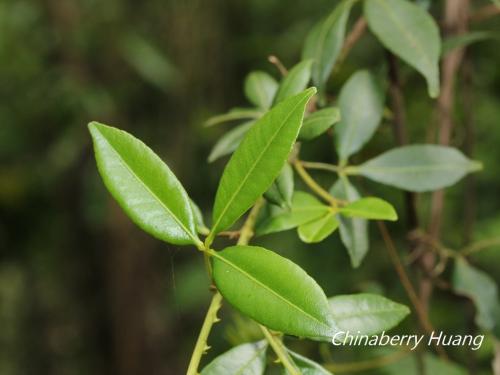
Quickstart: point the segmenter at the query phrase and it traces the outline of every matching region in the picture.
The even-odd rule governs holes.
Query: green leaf
[[[361,149],[362,147],[373,135],[381,121],[383,112],[384,95],[377,82],[374,76],[367,71],[362,71],[355,72],[343,86],[340,92],[338,104],[340,109],[341,119],[340,123],[335,127],[336,143],[337,151],[341,160],[346,160],[353,154]]]
[[[245,78],[244,89],[245,94],[249,101],[265,111],[270,108],[278,88],[278,84],[274,78],[268,74],[262,71],[256,71],[251,73]]]
[[[338,108],[326,108],[315,112],[308,116],[304,118],[303,124],[299,134],[298,140],[305,141],[311,140],[319,136],[328,130],[332,126],[336,123],[340,121],[340,112]]]
[[[201,211],[197,204],[191,199],[190,198],[190,203],[193,214],[193,216],[195,223],[196,231],[200,234],[206,235],[209,233],[209,229],[207,227],[204,222],[203,216]]]
[[[303,375],[332,375],[330,372],[317,363],[301,355],[290,350],[287,350],[290,356]],[[283,367],[283,374],[289,374],[289,372]]]
[[[267,345],[266,341],[263,340],[258,342],[242,344],[235,347],[223,354],[217,357],[201,371],[201,375],[215,375],[228,374],[251,375],[263,375],[266,367],[266,355]]]
[[[207,127],[216,125],[221,123],[233,121],[237,120],[252,119],[256,119],[260,118],[263,114],[263,112],[259,110],[251,108],[234,108],[228,112],[220,115],[214,116],[207,120],[205,124]]]
[[[298,233],[299,237],[303,242],[308,243],[315,243],[320,242],[334,232],[339,226],[339,222],[335,216],[334,212],[329,212],[324,216],[320,218],[310,222],[303,224],[298,227]]]
[[[208,161],[209,163],[213,162],[221,157],[228,155],[234,152],[238,147],[247,132],[252,126],[256,122],[251,121],[240,125],[232,129],[223,135],[216,143],[212,149],[208,157]]]
[[[355,335],[359,333],[359,335],[374,335],[390,329],[394,327],[402,321],[411,311],[405,306],[378,295],[360,293],[362,294],[345,295],[341,295],[330,298],[329,301],[333,314],[334,319],[341,331],[348,332]]]
[[[442,56],[457,48],[461,47],[465,47],[469,45],[480,41],[484,41],[490,39],[497,39],[500,37],[493,32],[485,31],[472,31],[459,35],[450,37],[444,40],[443,41],[442,52]]]
[[[344,0],[337,5],[327,18],[315,25],[306,38],[302,54],[302,60],[313,59],[315,63],[312,68],[312,77],[314,84],[318,86],[321,92],[324,85],[328,79],[342,48],[344,42],[345,32],[350,10],[355,1],[353,0]]]
[[[303,91],[307,86],[310,80],[311,74],[311,69],[313,61],[309,59],[301,62],[294,66],[283,79],[277,91],[276,95],[274,99],[274,105],[286,99]]]
[[[138,226],[158,239],[175,244],[192,244],[199,245],[201,241],[197,237],[193,215],[189,198],[181,184],[170,170],[154,152],[142,142],[124,131],[95,122],[90,122],[89,127],[93,140],[97,166],[107,188],[127,214]]]
[[[291,150],[299,131],[307,102],[316,92],[315,88],[310,88],[302,93],[285,100],[270,111],[252,126],[226,166],[217,191],[213,213],[213,235],[231,226],[270,186],[281,170]]]
[[[293,195],[291,209],[286,208],[272,207],[270,214],[267,218],[257,224],[256,231],[256,235],[262,235],[291,229],[321,217],[328,213],[330,208],[308,193],[297,191]]]
[[[427,82],[429,95],[434,98],[439,95],[439,73],[440,41],[439,29],[434,20],[425,10],[409,1],[405,0],[370,0],[364,2],[364,13],[370,28],[384,46],[418,71],[424,76]]]
[[[487,330],[492,330],[496,322],[496,315],[499,303],[498,296],[498,289],[496,283],[489,275],[482,271],[473,267],[464,259],[460,257],[455,260],[455,266],[452,278],[453,286],[456,293],[463,295],[473,300],[477,310],[475,320],[477,325]]]
[[[283,168],[273,184],[271,186],[264,195],[267,200],[281,207],[291,207],[292,203],[292,199],[294,190],[294,181],[293,170],[291,166],[286,162]]]
[[[338,218],[340,224],[339,229],[340,235],[342,242],[347,249],[353,267],[358,267],[368,251],[369,247],[368,224],[366,220],[361,218],[350,218],[339,215]],[[345,200],[349,202],[355,201],[360,199],[360,196],[356,189],[351,185],[347,179],[339,179],[332,187],[330,191],[333,196],[339,199]]]
[[[232,246],[220,252],[213,252],[213,275],[216,286],[225,299],[238,310],[266,327],[284,333],[307,338],[330,341],[335,331],[335,327],[327,299],[322,289],[307,273],[294,263],[273,252],[260,247],[252,246]]]
[[[358,217],[376,220],[387,220],[394,221],[398,219],[397,214],[393,206],[389,203],[379,198],[371,197],[362,198],[351,203],[339,209],[339,212],[343,215],[349,217]]]
[[[459,150],[449,147],[429,144],[427,145],[412,145],[395,148],[384,153],[364,163],[358,167],[352,167],[352,172],[360,174],[377,182],[397,187],[408,191],[421,192],[440,189],[454,184],[468,173],[480,169],[482,165],[467,158]]]

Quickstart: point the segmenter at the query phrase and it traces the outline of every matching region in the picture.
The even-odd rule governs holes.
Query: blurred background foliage
[[[167,162],[205,213],[209,213],[225,159],[208,166],[206,159],[213,144],[231,125],[207,129],[202,126],[207,117],[245,103],[242,90],[244,76],[252,69],[261,69],[279,77],[278,71],[266,60],[269,54],[277,55],[288,68],[299,61],[303,40],[311,25],[334,7],[333,1],[237,0],[153,0],[142,2],[111,0],[1,0],[0,7],[0,374],[180,374],[185,371],[209,299],[203,261],[197,253],[153,240],[130,223],[105,190],[95,167],[86,123],[96,120],[123,128],[145,141]],[[473,158],[483,161],[485,170],[454,187],[447,194],[443,243],[455,249],[471,239],[488,238],[500,234],[500,179],[498,164],[500,160],[500,51],[497,40],[487,40],[470,46],[456,89],[454,146],[461,148],[473,141]],[[376,231],[372,226],[371,250],[360,269],[352,270],[337,235],[319,244],[304,246],[293,232],[272,235],[256,240],[296,261],[322,285],[328,295],[365,291],[378,292],[409,305]],[[401,63],[411,142],[429,141],[429,130],[436,121],[435,103],[428,98],[424,81],[415,71]],[[474,309],[469,301],[438,289],[433,299],[431,317],[436,327],[452,333],[471,332]],[[382,76],[388,73],[383,49],[368,32],[356,45],[340,71],[329,81],[329,91],[334,98],[344,80],[358,68],[368,68]],[[234,344],[257,337],[252,325],[226,306],[221,313],[223,320],[212,332],[210,358]],[[318,360],[352,361],[373,356],[370,350],[333,349],[296,341],[290,346]],[[450,351],[451,357],[465,365],[489,373],[493,343],[487,341],[474,362],[465,348]],[[329,137],[324,137],[303,147],[304,159],[330,162],[336,158]],[[394,145],[390,124],[384,123],[357,161],[364,160]],[[472,261],[500,281],[500,246],[477,254]],[[403,195],[397,190],[359,180],[362,189],[390,201],[403,213]],[[404,213],[401,221],[390,227],[406,260]],[[472,29],[500,32],[499,16],[472,25]],[[439,19],[443,1],[418,1]],[[421,195],[419,204],[422,221],[428,216],[429,196]],[[409,319],[398,329],[405,333],[416,329],[414,319]],[[316,174],[326,186],[334,180],[330,174]],[[473,138],[464,125],[472,121]],[[474,1],[473,8],[488,4],[484,1]],[[351,25],[360,12],[358,8],[350,18]]]

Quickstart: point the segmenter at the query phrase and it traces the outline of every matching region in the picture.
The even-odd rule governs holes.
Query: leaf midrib
[[[368,312],[363,312],[350,314],[348,315],[338,314],[334,312],[332,313],[335,319],[343,319],[354,318],[363,317],[376,314],[381,314],[399,312],[404,313],[402,312],[407,312],[407,309],[400,307],[402,308],[391,308],[381,309],[371,310]],[[333,311],[334,310],[334,306],[331,306]]]
[[[372,166],[368,165],[364,166],[362,165],[359,167],[361,171],[368,171],[368,172],[372,171],[385,172],[395,172],[402,173],[419,171],[432,170],[454,170],[461,169],[460,167],[463,165],[467,167],[467,163],[457,163],[455,164],[450,164],[428,165],[406,166],[397,166],[393,167],[385,166],[387,167],[377,166]]]
[[[165,210],[192,240],[193,240],[195,244],[200,241],[194,236],[191,233],[185,226],[177,217],[149,187],[141,180],[129,164],[125,160],[111,143],[104,135],[100,130],[99,133],[115,154],[122,163],[122,164],[129,172],[139,183],[148,192],[152,195],[155,199]]]
[[[299,106],[301,105],[303,101],[308,99],[307,97],[297,103],[285,118],[279,128],[278,128],[257,158],[241,182],[238,186],[220,214],[219,213],[219,217],[213,226],[214,230],[219,228],[218,227],[225,214],[245,184],[247,180],[254,170],[268,149],[287,122],[288,120]]]
[[[264,289],[277,297],[296,310],[308,317],[314,321],[327,328],[328,332],[332,328],[327,324],[321,321],[295,304],[290,301],[279,294],[271,288],[262,282],[258,280],[250,274],[227,259],[220,255],[216,251],[212,255],[219,259],[239,272],[253,282],[260,286]]]

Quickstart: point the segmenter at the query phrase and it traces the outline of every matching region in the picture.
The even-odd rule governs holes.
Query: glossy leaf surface
[[[307,102],[316,91],[313,87],[302,93],[287,99],[275,107],[253,125],[231,158],[224,171],[216,195],[213,213],[213,232],[216,233],[229,227],[268,189],[283,167],[299,132]]]
[[[297,336],[321,340],[331,340],[335,329],[327,299],[319,285],[301,268],[287,259],[273,252],[260,247],[252,246],[233,246],[213,255],[213,274],[216,286],[220,292],[229,303],[246,315],[269,328],[281,332]]]
[[[357,168],[358,173],[375,181],[410,191],[421,192],[440,189],[454,184],[468,173],[480,169],[481,165],[465,157],[459,150],[449,147],[427,144],[429,145],[413,145],[395,148],[386,152],[379,156],[364,163]]]
[[[427,82],[429,95],[434,98],[439,95],[439,62],[441,43],[438,26],[428,12],[408,0],[370,0],[364,2],[364,13],[370,28],[384,46],[407,63],[412,66],[424,76]]]
[[[189,198],[181,184],[165,163],[148,147],[141,141],[124,131],[95,122],[88,124],[93,141],[96,159],[99,171],[107,188],[127,214],[138,226],[155,237],[164,241],[176,244],[193,244],[200,243],[196,233],[192,209]]]
[[[330,235],[338,228],[339,224],[338,220],[333,212],[330,212],[320,218],[307,223],[303,224],[298,227],[298,234],[301,240],[306,243],[315,243],[320,242]]]
[[[260,342],[242,344],[235,347],[223,354],[217,357],[201,371],[201,375],[215,375],[228,374],[251,375],[263,375],[266,367],[266,359],[267,341],[258,341]]]
[[[302,373],[302,375],[333,375],[320,365],[310,359],[292,351],[288,349],[288,352],[295,364],[300,370]],[[290,374],[286,369],[282,369],[284,374]]]

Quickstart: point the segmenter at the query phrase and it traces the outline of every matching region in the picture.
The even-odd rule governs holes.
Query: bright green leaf
[[[276,104],[286,99],[303,91],[307,86],[310,80],[311,74],[312,60],[306,60],[299,63],[293,67],[283,79],[277,91],[276,95],[274,99],[274,103]]]
[[[376,220],[387,220],[394,221],[398,219],[397,214],[393,206],[389,203],[379,198],[371,197],[362,198],[346,205],[338,211],[343,215],[349,217],[358,217]]]
[[[339,224],[338,220],[333,212],[329,212],[324,216],[320,218],[310,222],[303,224],[298,227],[298,233],[299,237],[303,242],[308,243],[315,243],[320,242],[330,235],[338,228]]]
[[[358,167],[353,167],[353,172],[358,173],[375,181],[410,191],[419,192],[437,190],[454,184],[468,173],[480,169],[482,165],[467,158],[459,150],[449,147],[430,144],[426,145],[412,145],[395,148],[384,153],[364,163]]]
[[[226,122],[238,120],[251,119],[256,119],[260,118],[264,113],[259,110],[251,108],[234,108],[228,112],[223,114],[212,117],[206,121],[205,126],[211,126]]]
[[[262,71],[256,71],[251,73],[245,78],[244,88],[245,94],[249,101],[265,111],[270,108],[278,88],[278,84],[274,78],[268,74]]]
[[[360,218],[350,218],[339,215],[338,219],[340,223],[339,228],[340,235],[342,242],[347,249],[353,267],[358,267],[365,256],[369,248],[368,225],[367,220]],[[347,179],[339,179],[332,187],[330,191],[333,196],[339,199],[345,200],[349,202],[355,201],[360,199],[360,196],[356,189],[351,185]]]
[[[301,355],[290,350],[287,351],[297,367],[299,368],[303,375],[332,375],[330,372],[317,363]],[[283,374],[290,374],[287,370],[283,368]]]
[[[271,186],[264,195],[267,200],[281,207],[291,207],[292,203],[292,199],[294,191],[294,181],[293,170],[291,166],[286,162],[283,168],[273,184]]]
[[[429,95],[434,98],[439,95],[439,61],[441,44],[439,30],[434,20],[425,10],[409,1],[405,0],[370,0],[364,2],[364,13],[370,28],[384,46],[418,71],[426,78]]]
[[[170,170],[154,152],[142,142],[126,132],[93,121],[88,126],[93,139],[96,159],[99,171],[107,188],[127,214],[138,226],[155,237],[164,241],[176,244],[200,244],[195,228],[195,224],[189,198],[181,184]]]
[[[344,42],[345,32],[350,10],[355,1],[353,0],[344,0],[338,4],[328,17],[314,26],[307,36],[302,53],[302,59],[313,59],[315,62],[312,69],[312,77],[314,84],[318,86],[321,91],[329,77],[342,48]]]
[[[291,209],[287,208],[272,207],[268,216],[257,225],[256,230],[256,235],[262,235],[291,229],[321,217],[328,213],[329,207],[325,205],[313,196],[307,193],[299,191],[296,191],[293,195]]]
[[[238,147],[247,132],[251,127],[254,123],[254,121],[251,121],[237,126],[226,133],[219,139],[213,147],[208,157],[208,161],[209,163],[213,162],[221,157],[228,155],[235,151]]]
[[[477,310],[475,322],[481,327],[487,330],[492,330],[496,322],[496,315],[499,303],[498,296],[498,289],[494,280],[484,272],[471,266],[464,258],[457,258],[455,262],[455,266],[452,279],[453,285],[453,289],[459,294],[466,296],[474,301]]]
[[[266,327],[284,333],[307,338],[330,341],[335,331],[335,327],[326,296],[320,286],[301,268],[289,260],[273,252],[260,247],[250,246],[232,246],[220,252],[213,253],[213,275],[215,283],[219,291],[229,303],[242,312]]]
[[[335,296],[329,299],[334,319],[341,331],[348,332],[354,335],[358,334],[363,335],[374,335],[390,329],[400,323],[411,311],[405,306],[378,295],[360,293],[362,294],[344,295]]]
[[[250,375],[263,375],[266,367],[266,358],[267,342],[263,340],[258,342],[242,344],[235,347],[223,354],[217,357],[201,371],[201,375],[216,375],[227,374]]]
[[[268,189],[283,167],[295,141],[301,126],[306,104],[315,92],[315,88],[310,88],[302,93],[285,100],[270,111],[252,126],[226,166],[217,191],[213,213],[213,223],[212,235],[229,227],[254,204],[257,199]]]
[[[354,73],[343,86],[340,92],[338,103],[342,120],[334,127],[337,152],[341,160],[347,160],[351,155],[360,150],[365,143],[372,137],[378,126],[382,118],[383,111],[384,95],[374,76],[365,70]]]
[[[328,130],[332,126],[336,123],[340,121],[340,112],[338,108],[326,108],[317,111],[306,117],[304,119],[302,127],[300,131],[298,139],[302,141],[306,141],[311,140],[319,136]]]

